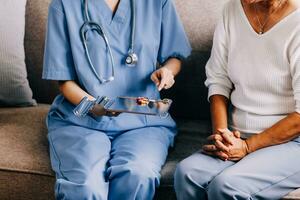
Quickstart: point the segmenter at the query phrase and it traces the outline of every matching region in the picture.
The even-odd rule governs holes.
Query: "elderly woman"
[[[210,144],[204,146],[202,152],[196,153],[183,161],[178,165],[175,175],[175,189],[179,200],[206,199],[218,200],[227,199],[278,199],[300,186],[300,72],[300,17],[299,0],[230,0],[225,7],[222,19],[217,26],[214,38],[214,43],[211,57],[206,67],[207,78],[206,84],[209,89],[209,100],[211,104],[213,135],[209,137]]]

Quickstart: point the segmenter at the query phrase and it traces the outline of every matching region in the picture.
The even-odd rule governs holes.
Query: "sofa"
[[[45,119],[51,103],[58,92],[57,82],[41,80],[41,76],[47,12],[50,0],[28,0],[26,10],[26,21],[25,48],[28,77],[35,98],[39,106],[18,108],[16,107],[0,108],[0,200],[43,200],[54,199],[54,185],[55,181],[54,174],[51,169],[48,153],[47,131]],[[156,200],[176,200],[173,188],[173,175],[176,165],[179,161],[200,149],[211,129],[208,103],[206,99],[207,91],[203,83],[205,79],[205,64],[209,58],[212,41],[212,37],[216,22],[220,16],[223,5],[228,0],[175,0],[176,5],[183,22],[193,48],[193,54],[184,62],[182,73],[177,77],[176,84],[171,90],[163,92],[163,96],[174,99],[174,103],[171,112],[178,124],[179,132],[175,142],[175,146],[171,149],[166,163],[161,172],[161,184],[155,196]],[[300,190],[295,190],[283,199],[300,199]]]

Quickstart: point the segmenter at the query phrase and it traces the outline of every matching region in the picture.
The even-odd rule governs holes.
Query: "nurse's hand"
[[[116,117],[120,115],[121,113],[122,112],[117,112],[107,111],[106,114],[106,116],[112,117]]]
[[[93,108],[89,111],[92,115],[97,117],[98,116],[103,116],[116,117],[122,113],[119,112],[107,111],[102,105],[96,104],[98,105],[93,106]]]
[[[159,69],[152,73],[151,78],[151,79],[156,85],[159,91],[161,91],[163,89],[167,89],[171,88],[174,84],[175,83],[174,76],[171,70],[166,67],[163,67]]]

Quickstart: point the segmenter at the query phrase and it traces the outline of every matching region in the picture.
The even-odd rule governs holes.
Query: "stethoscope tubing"
[[[97,23],[92,21],[90,17],[88,12],[89,8],[88,4],[88,0],[83,0],[84,2],[84,13],[83,11],[84,18],[84,22],[80,29],[80,32],[81,38],[85,52],[89,65],[92,71],[101,84],[109,82],[113,80],[114,80],[115,73],[114,68],[115,70],[115,65],[114,58],[110,44],[103,27],[101,23],[102,22]],[[95,31],[103,38],[109,54],[111,65],[111,76],[107,78],[104,78],[100,75],[99,75],[94,66],[92,62],[91,56],[90,56],[87,43],[87,32],[90,30]],[[134,47],[136,23],[136,17],[135,15],[136,11],[136,7],[135,0],[131,0],[131,11],[132,15],[131,20],[131,35],[130,40],[129,55],[134,53]],[[86,30],[84,28],[88,27]]]
[[[98,26],[100,25],[90,22],[85,22],[87,23],[83,24],[82,31],[81,35],[85,51],[90,67],[94,74],[101,83],[105,83],[111,81],[113,81],[112,80],[114,76],[114,65],[115,67],[114,59],[111,48],[109,44],[109,42],[106,36],[102,33],[99,33],[98,31],[100,30],[95,29],[98,33],[99,34],[101,34],[105,42],[107,48],[109,52],[111,65],[111,75],[109,78],[105,79],[97,73],[91,59],[87,45],[86,39],[83,39],[87,37],[86,35],[88,30],[84,31],[84,26],[90,25],[89,26],[93,25]]]
[[[135,39],[136,35],[135,37],[136,31],[135,33],[136,29],[136,4],[135,0],[131,0],[131,8],[132,12],[130,13],[132,13],[131,20],[131,39],[130,44],[129,53],[134,53]]]

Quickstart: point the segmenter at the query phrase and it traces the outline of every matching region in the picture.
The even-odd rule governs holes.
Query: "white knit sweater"
[[[230,0],[224,9],[222,18],[217,26],[214,37],[212,53],[210,58],[206,66],[206,71],[207,79],[205,83],[209,90],[209,97],[216,94],[224,95],[231,100],[232,108],[229,113],[229,126],[233,129],[243,132],[246,138],[249,134],[260,133],[288,115],[293,112],[300,112],[300,9],[287,16],[268,31],[262,35],[257,34],[251,26],[245,14],[242,6],[240,0]]]

